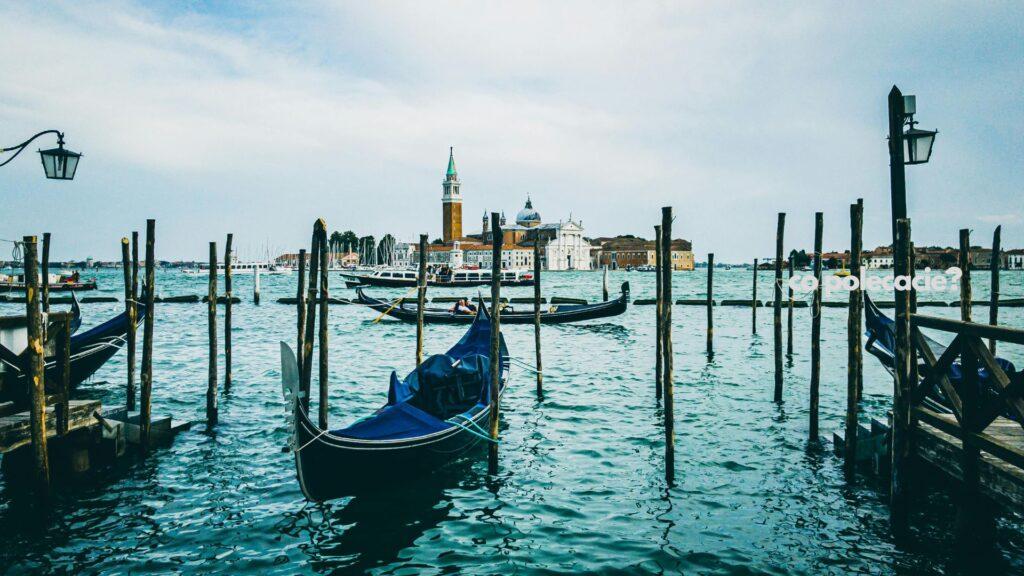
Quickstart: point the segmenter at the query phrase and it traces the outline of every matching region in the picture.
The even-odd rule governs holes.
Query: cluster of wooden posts
[[[51,313],[48,288],[50,233],[43,233],[41,270],[39,266],[39,245],[37,236],[23,236],[28,352],[27,378],[28,384],[30,433],[33,468],[33,486],[39,495],[46,497],[50,494],[51,478],[49,436],[62,439],[69,434],[71,351],[71,312]],[[139,416],[138,421],[141,447],[143,451],[149,446],[151,415],[153,319],[155,220],[147,220],[145,275],[147,313],[144,325]],[[129,266],[128,239],[122,239],[122,257],[125,273],[125,300],[130,322],[127,338],[129,360],[126,396],[127,411],[135,410],[136,304],[138,300],[138,233],[133,233],[132,258]],[[61,324],[62,335],[56,356],[59,363],[60,384],[57,393],[47,398],[45,383],[45,349],[47,324],[54,325]],[[54,406],[56,430],[52,434],[47,431],[46,407],[48,402]],[[105,427],[110,426],[97,409],[87,416]]]

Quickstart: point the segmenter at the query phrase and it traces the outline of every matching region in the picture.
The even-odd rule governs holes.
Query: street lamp
[[[913,94],[903,96],[907,130],[903,133],[904,163],[910,165],[928,163],[937,131],[920,130],[914,126],[918,123],[912,119],[916,111],[916,98]]]
[[[905,96],[894,85],[888,96],[889,126],[890,178],[891,186],[893,247],[896,241],[896,224],[899,219],[907,218],[905,165],[923,164],[929,161],[937,131],[928,131],[915,128],[917,122],[912,119],[916,111],[916,97],[912,95]],[[908,127],[904,133],[904,126]]]
[[[40,157],[44,168],[46,179],[70,180],[74,178],[79,160],[82,155],[64,148],[63,133],[56,130],[46,130],[35,135],[19,145],[0,149],[0,154],[14,151],[12,156],[0,164],[0,166],[6,165],[16,157],[35,139],[46,134],[56,134],[58,139],[58,147],[46,150],[39,150]]]

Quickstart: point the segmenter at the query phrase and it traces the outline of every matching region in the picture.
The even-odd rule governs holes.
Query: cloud
[[[18,136],[54,126],[67,131],[69,146],[86,154],[73,187],[47,188],[27,161],[12,163],[13,189],[38,190],[82,218],[68,228],[79,249],[112,256],[121,233],[148,215],[160,218],[168,256],[201,257],[205,240],[233,230],[237,239],[294,246],[306,240],[313,217],[324,215],[331,226],[410,239],[423,230],[438,236],[440,184],[449,145],[456,145],[468,228],[486,208],[514,213],[529,193],[545,218],[583,217],[589,234],[650,233],[660,205],[676,205],[681,234],[722,259],[744,259],[774,237],[774,212],[787,210],[792,243],[804,246],[816,209],[826,212],[826,244],[841,246],[849,240],[842,222],[849,202],[866,197],[868,238],[888,231],[884,96],[892,82],[905,80],[919,90],[920,118],[942,129],[933,163],[909,174],[911,215],[934,209],[936,216],[915,220],[915,235],[945,234],[960,198],[958,182],[990,182],[996,191],[1021,175],[1013,159],[1019,115],[1004,100],[1024,87],[1012,23],[1020,15],[951,6],[922,15],[912,6],[877,9],[711,3],[521,3],[511,4],[321,3],[305,5],[266,3],[214,8],[151,7],[124,0],[101,3],[0,4],[0,33],[8,45],[32,48],[0,52],[0,124]],[[0,226],[13,229],[53,227],[51,213],[27,195],[7,204]],[[1002,110],[998,130],[958,118],[986,116],[963,106],[966,93],[974,106]],[[977,59],[929,39],[951,36],[978,49]],[[927,19],[921,32],[904,29],[907,13]],[[971,141],[983,134],[1007,144]],[[957,71],[971,71],[971,79],[956,80]],[[996,77],[1002,90],[988,90]]]
[[[976,218],[983,222],[995,224],[1010,225],[1020,224],[1024,221],[1024,217],[1019,213],[1009,213],[1005,214],[981,215]]]

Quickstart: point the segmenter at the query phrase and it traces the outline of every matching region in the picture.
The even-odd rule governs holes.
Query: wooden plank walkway
[[[31,429],[29,412],[25,411],[6,416],[0,417],[0,454],[6,453],[31,443]],[[101,410],[101,402],[97,400],[69,400],[69,432],[79,429],[98,425],[98,421],[93,416],[94,411]],[[56,436],[56,414],[54,405],[45,406],[46,434],[48,438]]]
[[[999,416],[983,433],[977,435],[977,442],[981,451],[979,466],[981,492],[996,502],[1020,511],[1024,510],[1024,428],[1017,422]],[[924,408],[916,408],[914,412],[918,422],[915,428],[915,452],[920,458],[957,480],[962,479],[961,466],[962,445],[959,436],[959,426],[952,414],[940,414]]]

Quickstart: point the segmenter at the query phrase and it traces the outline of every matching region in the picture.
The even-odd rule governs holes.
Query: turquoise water
[[[945,493],[932,487],[915,505],[913,538],[897,544],[889,533],[884,492],[868,477],[847,483],[826,439],[841,426],[845,402],[847,310],[829,307],[823,310],[821,442],[807,442],[810,310],[795,310],[795,356],[787,362],[784,404],[772,403],[772,309],[758,310],[758,336],[752,336],[749,308],[715,308],[715,358],[705,357],[705,309],[679,305],[674,313],[677,474],[673,487],[664,481],[662,412],[654,397],[654,307],[633,305],[622,317],[543,329],[545,398],[536,400],[533,375],[518,369],[504,399],[499,473],[489,477],[483,452],[477,452],[426,478],[404,478],[401,486],[320,505],[305,503],[296,482],[292,455],[281,452],[289,435],[280,394],[278,340],[294,341],[295,309],[273,301],[293,294],[296,276],[262,277],[263,305],[251,304],[252,277],[235,277],[235,293],[246,299],[234,309],[234,386],[221,396],[220,424],[211,432],[203,424],[207,375],[206,306],[170,303],[157,308],[154,365],[154,412],[197,421],[193,429],[142,461],[129,462],[61,495],[50,513],[36,513],[0,481],[0,565],[11,573],[123,573],[214,572],[237,573],[367,572],[383,574],[608,572],[714,574],[999,572],[1024,570],[1024,518],[999,517],[996,553],[967,561],[955,553],[955,505]],[[330,400],[332,428],[359,418],[384,402],[389,371],[407,372],[414,364],[415,327],[388,320],[373,324],[374,313],[354,305],[330,307]],[[111,405],[123,402],[124,356],[121,352],[78,392]],[[545,295],[600,297],[600,273],[546,273],[543,283]],[[870,355],[865,358],[865,412],[881,418],[891,401],[891,378]],[[750,270],[716,270],[715,298],[750,298]],[[157,287],[162,295],[205,293],[205,279],[162,270]],[[533,335],[531,326],[508,326],[503,329],[513,356],[533,363]],[[654,274],[611,272],[612,293],[623,279],[631,281],[634,298],[653,297]],[[705,271],[674,274],[675,297],[703,297]],[[427,326],[426,351],[442,352],[462,334],[460,327]],[[122,304],[84,304],[86,328],[120,311]],[[1024,273],[1003,273],[1003,297],[1024,297]],[[120,294],[119,270],[98,273],[102,293]],[[1024,308],[1002,310],[1003,323],[1024,328]],[[987,274],[974,274],[975,299],[987,298]],[[771,272],[760,272],[759,298],[771,298]],[[1001,354],[1022,365],[1021,349],[1003,346]],[[957,317],[958,308],[928,308],[925,312]],[[0,303],[0,314],[19,313],[23,306]],[[347,295],[336,274],[332,295]],[[531,288],[505,290],[509,295],[529,295]],[[976,319],[987,320],[988,308],[976,308]],[[952,291],[935,300],[956,300]]]

